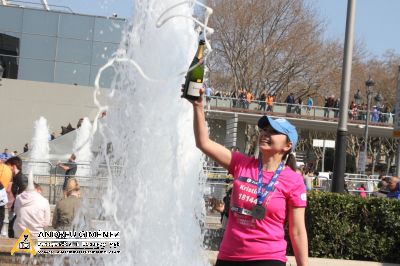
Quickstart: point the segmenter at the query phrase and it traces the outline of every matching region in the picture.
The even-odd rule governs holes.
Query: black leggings
[[[245,261],[233,261],[217,260],[215,266],[286,266],[286,263],[281,261],[275,260],[265,260]]]

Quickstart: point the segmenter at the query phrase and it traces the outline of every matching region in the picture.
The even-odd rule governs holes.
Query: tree
[[[208,65],[214,76],[213,82],[226,81],[228,76],[231,81],[226,87],[238,89],[243,88],[258,92],[262,90],[272,93],[276,93],[283,90],[304,89],[302,80],[306,81],[312,79],[311,72],[314,61],[318,60],[321,43],[322,23],[316,20],[315,12],[304,4],[303,0],[234,0],[226,1],[216,0],[207,2],[215,10],[209,25],[215,29],[215,33],[212,37],[214,53],[211,57],[212,62]]]

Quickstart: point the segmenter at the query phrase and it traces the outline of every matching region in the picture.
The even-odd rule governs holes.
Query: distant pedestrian
[[[23,148],[24,153],[29,151],[29,145],[30,144],[26,143]]]
[[[300,115],[301,115],[301,111],[303,103],[302,99],[299,97],[298,100],[296,107],[296,109],[295,109],[297,114]]]
[[[273,112],[273,107],[274,99],[273,95],[269,94],[268,93],[267,100],[267,112]]]
[[[263,111],[266,111],[266,103],[267,97],[265,93],[264,92],[262,93],[261,94],[259,98],[259,109]]]
[[[207,87],[205,91],[206,101],[207,110],[208,109],[210,109],[211,95],[212,97],[213,89],[211,87]]]
[[[339,116],[340,103],[340,99],[338,97],[334,102],[334,107],[333,105],[334,109],[334,118],[338,118]]]
[[[290,93],[287,97],[285,101],[285,102],[287,105],[286,113],[292,113],[292,108],[295,103],[294,93]]]
[[[387,195],[388,198],[395,199],[400,199],[400,187],[399,178],[394,176],[389,179],[388,184],[389,191]]]
[[[251,91],[247,92],[246,97],[246,109],[249,109],[250,105],[253,100],[253,96],[251,92],[249,92]]]
[[[363,184],[361,184],[360,187],[357,188],[358,191],[360,191],[359,194],[361,198],[366,198],[365,185]]]
[[[311,96],[309,96],[307,102],[307,110],[306,108],[307,115],[310,115],[310,112],[313,106],[313,100]]]
[[[76,173],[77,169],[77,165],[75,161],[76,160],[76,156],[73,154],[69,157],[68,163],[62,163],[60,162],[56,165],[64,170],[65,170],[65,174],[63,186],[63,191],[66,192],[66,186],[69,178],[73,177]]]

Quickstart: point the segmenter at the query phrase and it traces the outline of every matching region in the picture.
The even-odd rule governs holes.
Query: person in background
[[[29,151],[29,145],[30,144],[26,143],[23,148],[23,151],[24,153]]]
[[[245,108],[246,106],[245,101],[246,95],[247,93],[245,89],[241,89],[239,93],[239,97],[238,95],[239,101],[239,108]]]
[[[265,93],[266,92],[262,92],[259,98],[259,107],[260,105],[259,110],[267,111],[266,110],[266,103],[267,97]]]
[[[361,198],[366,198],[366,194],[365,190],[366,192],[365,185],[363,184],[361,184],[360,187],[357,188],[358,191],[360,191],[359,194]]]
[[[287,103],[286,113],[292,113],[292,108],[295,103],[294,93],[290,93],[287,97],[285,101],[286,105]]]
[[[373,106],[372,111],[371,118],[371,122],[378,122],[379,120],[379,111],[377,107],[378,106]]]
[[[295,112],[299,115],[301,115],[301,108],[302,110],[303,102],[302,100],[299,96],[298,100],[295,110]]]
[[[382,118],[382,122],[384,123],[388,123],[390,115],[390,107],[388,105],[384,105],[386,106],[384,107],[382,113],[383,111]]]
[[[387,195],[387,198],[394,199],[400,199],[400,187],[399,178],[395,176],[394,176],[390,178],[388,182],[388,187],[389,191]]]
[[[12,157],[10,153],[9,154],[7,147],[2,154],[1,152],[0,155],[0,162],[5,161],[11,157]]]
[[[232,107],[235,108],[237,107],[237,99],[238,95],[237,94],[237,90],[235,89],[233,89],[230,94],[230,97],[232,101]]]
[[[52,223],[52,227],[57,230],[72,230],[72,223],[81,204],[80,195],[80,188],[78,183],[75,178],[70,178],[66,186],[66,197],[57,202],[56,206],[54,210]]]
[[[69,178],[73,177],[76,173],[77,169],[77,165],[75,161],[76,159],[76,158],[75,154],[71,154],[70,159],[69,157],[68,163],[63,163],[59,162],[58,161],[57,166],[61,168],[65,171],[65,176],[64,178],[63,189],[65,195],[67,183]]]
[[[373,193],[373,196],[378,197],[387,197],[387,193],[389,192],[388,188],[388,184],[389,178],[384,176],[383,174],[380,174],[378,178],[379,181],[377,185],[377,191]]]
[[[207,108],[209,111],[210,107],[211,98],[213,91],[213,90],[210,86],[208,87],[207,87],[205,91],[206,101]]]
[[[27,188],[19,195],[17,197],[15,201],[14,210],[16,214],[16,219],[13,227],[15,234],[15,238],[18,238],[23,232],[27,227],[30,232],[33,239],[37,239],[40,232],[44,231],[44,229],[50,225],[50,206],[48,200],[41,195],[41,189],[40,185],[33,183],[33,175],[30,175]]]
[[[226,181],[228,184],[225,195],[223,198],[224,208],[222,214],[221,221],[222,227],[225,231],[227,225],[228,217],[229,219],[230,203],[232,193],[233,185],[231,181],[231,179],[227,180],[229,181]]]
[[[324,117],[329,117],[330,109],[333,108],[335,100],[333,95],[329,97],[327,97],[325,98],[324,113]]]
[[[379,174],[378,180],[379,178],[379,182],[377,186],[379,190],[379,193],[384,194],[386,197],[386,195],[388,192],[388,183],[389,179],[385,177],[385,176],[381,174],[380,176]]]
[[[12,181],[11,190],[12,196],[9,203],[10,204],[9,209],[9,217],[8,236],[11,238],[15,237],[14,236],[13,225],[16,219],[16,216],[14,210],[14,206],[16,197],[22,193],[26,188],[28,184],[28,177],[23,174],[22,171],[22,161],[20,157],[12,157],[6,161],[6,163],[10,168],[12,172]]]
[[[267,112],[273,112],[273,105],[274,99],[273,95],[269,94],[268,95],[266,101],[267,99]]]
[[[311,191],[313,187],[313,172],[306,172],[304,176],[304,182],[306,186],[307,191]]]
[[[78,121],[77,126],[76,128],[80,128],[84,120],[84,118],[80,118]]]
[[[344,185],[344,193],[349,194],[350,193],[348,189],[348,185],[346,182]]]
[[[309,96],[307,102],[307,107],[306,111],[307,115],[310,115],[310,112],[313,106],[313,100],[311,96]]]
[[[340,100],[338,97],[334,102],[333,106],[334,110],[334,118],[338,118],[339,116],[340,109],[339,111],[340,105]]]
[[[1,189],[4,189],[3,193],[4,191],[7,195],[7,192],[6,192],[12,179],[12,172],[9,166],[0,162],[0,185]],[[2,228],[5,216],[5,208],[6,202],[4,205],[0,205],[0,233]],[[8,196],[7,198],[7,204],[8,202]]]
[[[249,109],[250,105],[253,100],[253,96],[251,92],[249,90],[246,94],[246,109]]]

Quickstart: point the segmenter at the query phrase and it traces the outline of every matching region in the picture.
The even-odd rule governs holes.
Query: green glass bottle
[[[194,57],[189,69],[198,64],[198,65],[187,73],[184,87],[183,96],[184,98],[195,101],[199,99],[200,95],[199,89],[203,87],[204,67],[203,60],[205,47],[205,43],[202,32],[200,33],[199,44],[195,57]]]

